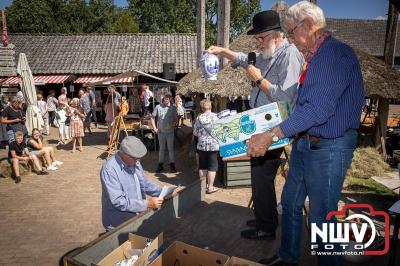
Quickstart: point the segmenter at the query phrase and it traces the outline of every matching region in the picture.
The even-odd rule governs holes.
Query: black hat
[[[268,11],[263,11],[256,14],[253,18],[253,29],[252,29],[247,32],[247,35],[253,35],[268,31],[273,30],[281,29],[280,20],[279,14],[276,12],[272,10],[266,10]]]

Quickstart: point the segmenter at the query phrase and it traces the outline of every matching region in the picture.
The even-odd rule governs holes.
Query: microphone
[[[256,54],[255,52],[252,52],[248,53],[248,64],[251,65],[255,65],[256,63]]]
[[[249,53],[248,54],[248,63],[249,65],[253,65],[254,66],[256,62],[256,53],[252,52],[251,52]],[[255,87],[256,86],[255,82],[252,81],[251,84],[252,87]]]

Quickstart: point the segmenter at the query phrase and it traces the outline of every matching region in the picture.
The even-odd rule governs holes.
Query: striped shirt
[[[359,63],[357,58],[352,48],[332,37],[328,37],[317,52],[309,65],[304,84],[300,87],[295,109],[289,118],[279,125],[285,136],[293,136],[302,132],[306,132],[310,135],[318,136],[324,138],[334,138],[343,136],[346,131],[350,129],[358,129],[360,122],[361,113],[364,102],[364,93],[363,80]]]

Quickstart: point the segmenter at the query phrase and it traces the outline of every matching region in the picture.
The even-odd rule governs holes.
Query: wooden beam
[[[387,156],[385,146],[386,134],[388,117],[389,105],[389,100],[381,97],[379,98],[378,107],[378,115],[375,120],[374,130],[374,134],[373,140],[375,147],[378,152],[382,153],[385,158],[385,160]]]
[[[229,42],[230,20],[230,9],[231,1],[229,0],[218,0],[217,26],[217,45],[220,46],[224,47],[229,48]],[[228,60],[225,58],[222,59],[224,60],[220,60],[220,68],[227,64]]]
[[[384,59],[385,63],[391,67],[393,67],[395,51],[397,32],[398,12],[396,8],[393,4],[389,3],[388,14],[388,18],[387,22],[386,31],[384,53]],[[378,119],[375,120],[374,139],[374,143],[378,151],[383,153],[385,159],[387,156],[385,147],[387,126],[389,107],[389,103],[388,99],[381,98],[380,96],[378,106]]]
[[[394,62],[395,51],[397,32],[398,12],[396,8],[393,4],[389,4],[388,15],[388,17],[386,29],[385,44],[384,53],[384,59],[385,63],[392,67]]]
[[[200,65],[200,61],[202,56],[202,53],[205,49],[205,0],[198,0],[197,3],[197,62],[198,66]]]

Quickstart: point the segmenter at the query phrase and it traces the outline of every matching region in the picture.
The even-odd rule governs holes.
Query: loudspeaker
[[[174,80],[176,79],[175,64],[173,63],[163,63],[163,78],[169,80]]]

